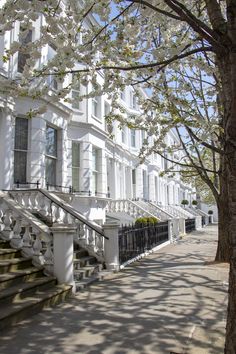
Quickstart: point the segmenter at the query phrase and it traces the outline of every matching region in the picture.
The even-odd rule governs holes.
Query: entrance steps
[[[9,242],[0,240],[0,330],[12,325],[14,325],[18,322],[25,319],[33,314],[35,314],[44,308],[50,306],[55,305],[66,299],[71,293],[73,287],[66,285],[57,285],[56,277],[48,277],[43,274],[43,269],[39,269],[33,266],[30,259],[24,258],[21,256],[20,251],[11,248]]]

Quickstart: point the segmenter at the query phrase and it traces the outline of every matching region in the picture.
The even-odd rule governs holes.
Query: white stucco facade
[[[192,200],[195,192],[190,186],[186,186],[182,183],[178,174],[171,178],[159,175],[169,164],[155,152],[140,165],[138,156],[144,136],[142,130],[132,130],[127,127],[120,128],[117,122],[113,123],[112,130],[113,138],[108,134],[104,116],[110,104],[105,95],[98,97],[86,99],[76,104],[61,104],[50,102],[50,91],[45,99],[18,98],[8,97],[0,94],[0,156],[2,163],[0,171],[0,189],[29,188],[47,188],[66,193],[70,192],[70,203],[88,218],[101,223],[105,221],[105,208],[107,199],[144,199],[153,201],[160,205],[179,205],[182,199]],[[20,75],[17,68],[18,58],[16,53],[9,63],[2,63],[0,54],[0,74],[2,78],[16,77]],[[120,99],[121,103],[128,114],[134,114],[139,108],[134,106],[133,89],[127,86]],[[10,41],[17,40],[19,31],[19,23],[13,30],[0,38],[0,51],[3,55],[4,48],[9,48]],[[45,104],[46,99],[47,105],[46,112],[29,118],[28,112]],[[42,63],[50,57],[52,49],[47,45],[42,50]],[[167,137],[168,145],[178,143],[178,138],[171,130]],[[33,39],[40,34],[40,20],[34,24]],[[86,93],[91,87],[80,86],[80,90]],[[102,76],[98,76],[98,83],[102,81]]]

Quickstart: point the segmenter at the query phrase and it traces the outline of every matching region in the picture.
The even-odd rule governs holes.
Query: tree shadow
[[[213,354],[222,353],[225,331],[225,322],[227,299],[227,288],[222,284],[228,280],[228,269],[212,265],[204,265],[209,255],[214,256],[215,244],[210,246],[208,251],[203,243],[201,249],[196,246],[194,237],[190,236],[187,241],[180,244],[169,246],[152,254],[128,267],[108,280],[96,284],[72,298],[68,302],[54,308],[48,309],[13,328],[2,332],[0,342],[1,354],[15,353],[20,354],[52,353],[57,354],[77,353],[88,354],[163,354],[178,353]]]

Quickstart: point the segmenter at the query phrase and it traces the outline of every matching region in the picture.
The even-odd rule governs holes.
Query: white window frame
[[[136,145],[136,130],[135,129],[131,129],[130,131],[131,143],[131,147],[134,147],[135,149]]]
[[[47,129],[49,128],[53,129],[56,133],[56,151],[54,155],[48,154],[47,151],[47,140],[46,143],[45,160],[45,175],[46,183],[48,183],[53,186],[55,186],[57,182],[57,170],[58,152],[58,131],[56,128],[49,125],[48,126],[47,124],[45,133],[47,134]],[[47,161],[54,161],[55,165],[55,169],[54,174],[55,174],[54,181],[49,181],[47,178]]]

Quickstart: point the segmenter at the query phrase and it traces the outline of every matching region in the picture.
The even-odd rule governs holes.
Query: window
[[[92,115],[99,118],[100,116],[99,107],[100,109],[99,104],[99,97],[97,96],[95,97],[93,97],[92,100]]]
[[[135,147],[136,145],[136,132],[133,128],[131,131],[131,147]]]
[[[134,169],[132,169],[132,198],[134,198],[135,200],[136,196],[136,170]]]
[[[57,77],[53,75],[49,75],[48,80],[48,86],[53,89],[56,90],[58,90],[58,83],[56,78]],[[49,44],[51,45],[48,45],[48,52],[47,57],[48,61],[50,61],[55,57],[56,53],[56,48],[53,44]]]
[[[98,181],[98,149],[94,148],[93,148],[92,153],[92,193],[95,194],[97,193]]]
[[[105,101],[104,108],[104,112],[105,116],[108,116],[110,112],[110,105],[106,102]],[[105,121],[105,129],[107,133],[109,129],[108,126],[109,124],[106,118]]]
[[[122,127],[121,133],[122,137],[122,143],[125,143],[126,141],[126,127]]]
[[[165,159],[164,157],[164,169],[165,171],[168,170],[168,166],[169,168],[168,164],[168,160],[165,158],[168,158],[168,157],[167,153],[164,153]]]
[[[136,171],[134,168],[132,171],[132,184],[135,185],[136,183]]]
[[[130,91],[130,107],[134,109],[138,108],[137,107],[137,97],[136,97],[134,92],[132,91]]]
[[[30,54],[26,52],[24,52],[26,47],[28,43],[32,42],[32,30],[29,30],[25,36],[23,36],[23,30],[24,29],[20,28],[19,39],[22,49],[19,50],[18,55],[18,64],[17,71],[20,73],[22,73],[26,64],[26,61],[30,58]]]
[[[81,103],[80,99],[81,89],[80,84],[77,77],[75,76],[73,76],[73,80],[72,97],[72,108],[79,110],[81,109]]]
[[[142,142],[144,142],[144,140],[145,140],[147,135],[145,130],[141,130]]]
[[[80,145],[78,142],[74,141],[72,141],[72,186],[74,191],[80,191]]]
[[[56,185],[56,176],[57,156],[57,130],[47,125],[46,130],[46,182],[50,185]]]
[[[98,97],[93,97],[92,100],[92,113],[96,118],[98,115]]]
[[[27,161],[28,139],[28,120],[25,118],[18,118],[17,116],[15,123],[15,136],[14,157],[14,182],[25,183],[27,179],[26,177],[27,175]]]

